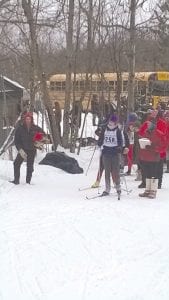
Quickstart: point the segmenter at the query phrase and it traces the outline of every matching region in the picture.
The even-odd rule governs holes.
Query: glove
[[[44,143],[43,141],[35,141],[34,144],[35,148],[41,150],[43,149]]]
[[[23,159],[26,160],[27,159],[27,155],[23,149],[21,148],[18,152]]]
[[[151,145],[146,145],[145,148],[146,150],[150,150],[151,149]]]

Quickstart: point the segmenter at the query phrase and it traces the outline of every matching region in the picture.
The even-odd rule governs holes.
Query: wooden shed
[[[11,127],[13,127],[20,113],[21,105],[23,97],[23,95],[24,87],[17,83],[17,82],[13,81],[8,78],[4,76],[0,75],[0,147],[1,147],[9,132]]]

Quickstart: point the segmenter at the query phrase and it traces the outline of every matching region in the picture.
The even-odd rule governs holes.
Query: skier
[[[103,164],[105,171],[105,187],[106,185],[105,191],[101,195],[105,196],[109,195],[111,187],[110,182],[110,176],[112,173],[113,180],[118,194],[122,193],[121,192],[120,179],[120,156],[119,154],[121,153],[123,144],[122,139],[122,135],[117,123],[118,119],[116,115],[115,114],[110,117],[107,125],[106,128],[102,128],[102,130],[100,134],[98,142],[98,146],[102,147],[102,156]]]
[[[33,121],[33,114],[29,112],[27,112],[22,116],[23,120],[23,123],[21,122],[16,129],[14,141],[16,147],[18,151],[18,153],[14,162],[14,180],[9,182],[17,185],[19,184],[20,176],[20,167],[24,160],[27,161],[26,183],[30,184],[34,168],[33,168],[35,156],[36,154],[36,146],[35,142],[43,138],[44,133],[42,129],[34,124]]]
[[[118,124],[118,128],[120,129],[122,137],[122,153],[120,155],[120,169],[123,174],[124,168],[124,163],[126,154],[127,155],[129,148],[129,141],[128,136],[124,130],[122,125],[120,124]],[[103,159],[102,150],[101,150],[99,162],[99,169],[97,175],[97,177],[95,183],[90,187],[93,188],[97,188],[99,187],[102,176],[104,170]],[[107,123],[105,123],[103,127],[99,127],[97,129],[95,132],[95,134],[99,137],[102,131],[102,128],[103,128],[104,131],[106,129]],[[113,180],[113,176],[112,174],[112,178]]]

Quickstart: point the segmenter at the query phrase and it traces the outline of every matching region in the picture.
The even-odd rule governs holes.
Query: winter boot
[[[100,195],[103,196],[108,196],[110,194],[106,191],[102,191],[104,192]]]
[[[28,173],[26,176],[26,183],[29,184],[30,184],[32,176],[33,175]]]
[[[140,185],[139,184],[138,188],[146,188],[146,182],[142,181]]]
[[[156,196],[158,185],[158,179],[152,178],[151,181],[150,192],[148,196],[148,198],[152,199],[156,198]]]
[[[126,176],[130,176],[131,174],[131,170],[128,170],[125,174]]]
[[[15,184],[16,185],[20,184],[19,183],[19,181],[13,180],[11,181],[8,182]]]
[[[149,196],[151,189],[151,179],[147,178],[146,179],[146,188],[144,192],[139,194],[140,197],[149,197]]]
[[[90,187],[93,188],[98,188],[100,185],[100,181],[96,180],[96,182]]]
[[[169,160],[165,161],[167,162],[167,168],[165,172],[165,173],[169,173]]]
[[[137,175],[135,179],[135,181],[142,181],[142,177],[141,170],[137,170]]]

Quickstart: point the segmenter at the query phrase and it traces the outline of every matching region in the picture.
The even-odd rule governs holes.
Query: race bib
[[[117,141],[117,137],[116,130],[112,131],[110,130],[106,130],[104,136],[104,141],[103,146],[110,147],[116,147],[118,145]]]

